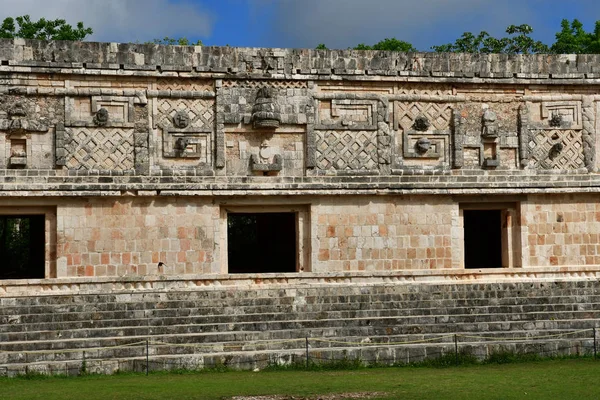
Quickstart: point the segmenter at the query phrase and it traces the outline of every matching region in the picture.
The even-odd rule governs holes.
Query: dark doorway
[[[278,213],[229,213],[227,218],[228,228],[228,273],[257,273],[296,272],[296,214],[289,212],[280,212]]]
[[[0,279],[32,279],[45,277],[45,215],[28,215],[24,216],[10,215],[0,216]]]
[[[502,268],[502,241],[501,218],[501,210],[463,210],[464,226],[465,268]]]

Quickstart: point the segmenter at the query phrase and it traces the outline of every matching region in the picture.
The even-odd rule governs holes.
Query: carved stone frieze
[[[176,124],[181,124],[187,122],[186,126],[209,131],[213,131],[215,115],[214,104],[214,99],[182,99],[160,98],[155,101],[154,112],[154,128],[160,127],[177,126]],[[187,117],[182,116],[185,112]]]
[[[8,133],[17,132],[34,132],[43,133],[48,131],[49,129],[48,125],[43,121],[35,119],[28,118],[27,112],[24,106],[21,102],[16,102],[8,109],[7,118],[0,118],[0,131],[10,132]]]
[[[259,172],[276,172],[281,171],[282,167],[282,159],[281,155],[277,153],[278,149],[276,149],[270,146],[268,140],[265,139],[261,144],[258,153],[251,155],[251,167],[252,171]]]
[[[134,122],[134,105],[137,98],[125,96],[93,96],[89,97],[67,97],[65,103],[65,126],[70,127],[85,127],[92,128],[96,127],[115,128],[133,128]]]
[[[65,145],[67,153],[65,165],[70,169],[77,170],[81,169],[88,170],[132,170],[134,167],[134,134],[133,129],[101,128],[93,128],[82,127],[78,128],[66,128],[65,133]]]
[[[317,168],[323,170],[376,170],[379,162],[377,152],[377,131],[333,131],[316,131],[317,140],[316,149],[316,156]]]
[[[530,102],[521,108],[520,115],[520,124],[522,165],[527,168],[535,169],[562,170],[576,170],[584,167],[591,171],[594,167],[595,161],[595,146],[593,136],[595,134],[592,121],[594,120],[594,109],[592,100],[584,98],[585,102],[579,101],[550,101]]]
[[[251,121],[252,121],[254,128],[261,128],[274,129],[280,126],[281,116],[279,109],[279,106],[274,98],[272,91],[267,86],[262,88],[258,89],[252,111]]]
[[[334,99],[320,102],[319,107],[319,113],[317,114],[316,129],[320,129],[324,130],[331,129],[368,130],[377,130],[378,102],[374,100],[335,99]]]
[[[584,167],[584,161],[582,137],[581,130],[569,130],[557,129],[543,130],[537,129],[531,131],[529,144],[530,156],[529,167],[537,169],[549,169],[572,170],[578,169]]]

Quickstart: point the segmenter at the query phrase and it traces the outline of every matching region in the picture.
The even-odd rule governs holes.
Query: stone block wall
[[[82,201],[74,201],[66,206],[57,208],[58,250],[58,268],[57,273],[58,277],[81,276],[181,275],[188,274],[206,274],[217,273],[218,249],[219,209],[206,200],[178,198],[139,198],[93,199]]]
[[[342,271],[363,271],[367,272],[420,269],[452,268],[452,224],[458,214],[458,209],[449,198],[412,196],[386,198],[347,197],[343,199],[322,199],[313,209],[312,215],[315,235],[313,242],[313,272]]]
[[[528,250],[526,255],[529,259],[529,264],[537,266],[556,266],[595,265],[600,264],[600,206],[595,195],[577,195],[543,196],[539,195],[530,197],[529,201],[524,204],[522,211],[522,224],[527,230],[526,235]]]
[[[46,277],[149,275],[186,275],[227,273],[227,208],[260,210],[288,209],[296,215],[297,271],[371,273],[376,271],[457,270],[465,267],[464,210],[487,209],[501,212],[502,266],[513,268],[560,266],[579,268],[600,266],[597,245],[600,229],[595,220],[594,196],[600,192],[598,117],[600,113],[600,73],[595,55],[525,56],[222,48],[103,43],[44,42],[0,39],[0,205],[12,213],[43,208],[47,219]]]

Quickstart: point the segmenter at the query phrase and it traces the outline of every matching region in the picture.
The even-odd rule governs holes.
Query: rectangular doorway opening
[[[257,212],[253,213],[239,212],[229,212],[227,216],[227,247],[228,273],[288,273],[297,271],[298,257],[297,245],[298,241],[297,212]]]
[[[464,226],[464,239],[465,261],[465,268],[470,269],[493,268],[501,268],[503,263],[502,260],[502,210],[463,210]]]
[[[0,215],[0,279],[43,279],[45,276],[45,215]]]

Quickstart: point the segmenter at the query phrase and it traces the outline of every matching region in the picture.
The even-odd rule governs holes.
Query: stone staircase
[[[500,283],[414,284],[373,284],[362,286],[355,284],[324,284],[184,290],[0,297],[0,375],[11,375],[33,371],[46,373],[77,374],[83,371],[109,373],[121,370],[169,369],[226,366],[245,369],[262,368],[273,363],[305,362],[307,349],[311,362],[358,358],[369,363],[412,362],[454,353],[456,348],[481,358],[498,351],[534,352],[545,356],[591,353],[594,347],[594,329],[600,321],[600,283],[590,280]]]

